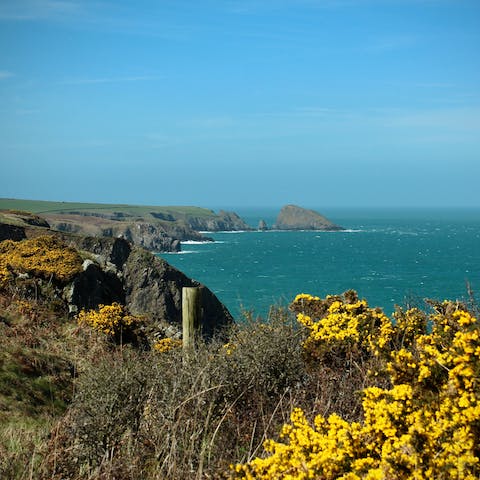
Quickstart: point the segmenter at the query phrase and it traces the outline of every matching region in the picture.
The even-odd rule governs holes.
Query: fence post
[[[195,344],[195,338],[199,333],[201,318],[201,289],[198,287],[182,287],[182,312],[183,348],[186,349],[193,348]]]

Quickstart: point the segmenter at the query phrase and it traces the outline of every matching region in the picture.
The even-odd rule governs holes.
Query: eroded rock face
[[[124,267],[123,273],[126,296],[126,302],[133,314],[147,313],[156,320],[181,325],[182,319],[181,307],[182,299],[182,287],[202,287],[202,304],[203,308],[202,319],[203,333],[210,336],[216,329],[233,321],[232,317],[226,308],[208,288],[189,278],[181,272],[170,265],[165,261],[141,249],[134,247],[130,256]]]
[[[65,297],[69,304],[69,313],[76,313],[82,309],[92,309],[96,308],[100,305],[108,305],[116,302],[125,304],[125,292],[121,279],[113,272],[104,270],[98,265],[92,262],[87,264],[85,270],[74,278],[70,285],[66,289],[66,295]]]
[[[284,230],[315,230],[332,231],[343,230],[343,228],[333,223],[323,216],[318,213],[318,212],[293,205],[287,205],[281,209],[273,228]]]
[[[265,220],[261,219],[259,222],[258,226],[258,230],[259,230],[263,231],[268,230],[268,226]]]
[[[0,223],[0,241],[11,239],[11,240],[18,241],[26,238],[26,234],[24,228],[20,226],[6,224],[4,223]]]
[[[87,236],[121,238],[152,251],[161,252],[175,252],[180,250],[180,239],[170,235],[160,223],[151,223],[143,221],[139,221],[135,222],[114,220],[96,215],[75,215],[50,215],[49,220],[53,229],[63,232],[72,233]]]
[[[234,321],[226,308],[208,288],[191,279],[152,253],[121,238],[87,237],[36,227],[22,228],[0,223],[0,232],[8,239],[19,241],[26,237],[30,238],[47,234],[60,239],[68,246],[75,248],[83,259],[82,271],[78,273],[69,281],[49,281],[36,277],[32,274],[23,277],[19,273],[14,280],[16,291],[28,298],[33,298],[62,305],[62,310],[74,314],[83,309],[97,308],[101,304],[110,304],[114,302],[125,304],[131,313],[145,316],[152,330],[165,329],[165,325],[172,325],[177,330],[181,329],[182,315],[181,308],[183,287],[197,286],[202,288],[202,326],[204,335],[209,336]]]
[[[192,217],[188,219],[188,224],[193,230],[216,232],[214,231],[233,231],[252,230],[252,228],[247,224],[234,212],[229,212],[220,210],[215,217]]]

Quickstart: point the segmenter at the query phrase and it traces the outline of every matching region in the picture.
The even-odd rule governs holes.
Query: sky
[[[274,206],[293,203],[305,206],[458,207],[480,205],[480,0],[4,0],[0,0],[0,197],[50,200],[161,205],[233,206]]]

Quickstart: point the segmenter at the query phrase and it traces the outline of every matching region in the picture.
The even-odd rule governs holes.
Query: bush
[[[168,348],[141,353],[125,346],[115,354],[98,357],[96,362],[80,376],[74,403],[62,427],[61,444],[51,445],[57,459],[51,474],[57,474],[64,478],[201,478],[227,470],[230,459],[247,460],[260,448],[264,440],[287,420],[296,390],[300,389],[305,376],[301,346],[302,334],[294,320],[287,312],[272,312],[269,322],[250,319],[243,325],[233,327],[229,334],[231,350],[218,340],[198,344],[194,353],[177,348]]]
[[[363,422],[348,422],[335,413],[329,416],[316,415],[311,423],[301,409],[294,409],[289,423],[285,424],[281,432],[281,441],[268,440],[265,444],[265,458],[258,457],[246,464],[236,464],[230,478],[280,479],[284,478],[362,479],[471,479],[478,478],[480,471],[480,391],[478,384],[480,373],[480,331],[478,321],[461,305],[450,302],[435,305],[436,311],[428,318],[432,325],[431,331],[427,332],[426,316],[415,310],[397,313],[397,323],[379,330],[388,332],[386,343],[392,347],[386,367],[391,383],[389,388],[370,387],[363,390]],[[353,347],[365,348],[361,334],[352,332],[353,315],[358,317],[358,326],[363,325],[366,313],[363,309],[350,316],[352,303],[337,305],[341,300],[336,299],[325,309],[320,299],[310,298],[308,308],[318,301],[319,320],[306,322],[299,311],[300,320],[311,332],[305,348],[327,349],[333,336],[316,334],[329,326],[334,333],[332,341],[345,340]],[[346,318],[338,323],[344,332],[329,323],[332,315],[339,313]],[[373,342],[373,353],[377,353],[378,340]]]
[[[53,279],[59,282],[67,282],[76,274],[82,271],[82,259],[76,250],[71,248],[55,237],[46,235],[31,239],[24,240],[17,242],[6,240],[0,243],[0,287],[5,287],[16,275],[24,273],[40,277],[47,280]]]
[[[80,325],[86,325],[96,331],[104,334],[118,344],[123,343],[136,342],[139,340],[139,336],[143,336],[139,330],[142,324],[142,318],[128,313],[127,308],[123,305],[115,302],[110,305],[99,305],[98,309],[87,310],[82,310],[77,316],[77,320]]]

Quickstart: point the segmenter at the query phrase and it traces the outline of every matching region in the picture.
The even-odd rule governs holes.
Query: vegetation
[[[125,306],[118,303],[114,303],[110,305],[99,305],[99,309],[89,310],[87,311],[83,310],[78,314],[77,318],[79,325],[86,325],[97,331],[106,335],[117,343],[132,341],[137,339],[138,335],[137,329],[142,325],[142,317],[129,314]]]
[[[414,309],[397,311],[393,321],[351,292],[323,299],[299,294],[288,310],[272,309],[267,320],[255,319],[246,312],[245,321],[222,333],[222,339],[198,343],[195,350],[183,351],[179,340],[159,339],[148,344],[118,342],[114,333],[140,327],[141,319],[132,319],[122,305],[115,304],[79,314],[79,323],[64,318],[39,301],[23,301],[5,295],[0,297],[0,419],[0,477],[16,479],[167,479],[238,478],[281,479],[321,478],[368,479],[478,478],[480,471],[480,388],[480,333],[477,319],[462,305],[454,302],[432,303],[430,313]]]
[[[188,215],[198,217],[213,216],[213,211],[199,207],[187,206],[153,206],[118,204],[106,204],[90,203],[68,202],[57,202],[0,198],[0,210],[14,210],[25,211],[39,214],[68,213],[78,212],[88,214],[102,214],[113,215],[117,213],[132,217],[144,217],[152,213],[168,216],[168,215],[179,216],[179,217]]]
[[[264,448],[269,455],[236,466],[232,478],[278,479],[282,478],[303,479],[313,478],[354,480],[367,479],[476,479],[480,473],[480,389],[478,383],[480,375],[480,330],[477,320],[461,305],[450,302],[434,305],[436,312],[429,317],[415,309],[397,313],[397,323],[387,325],[381,313],[368,311],[365,302],[345,303],[336,299],[329,302],[328,309],[313,319],[299,312],[299,320],[311,330],[304,344],[309,355],[318,348],[321,358],[327,353],[344,356],[347,352],[359,350],[378,356],[383,350],[388,360],[384,363],[391,384],[386,389],[373,386],[363,389],[362,416],[360,421],[347,422],[335,412],[331,416],[316,415],[311,423],[302,409],[294,408],[290,420],[281,431],[281,441],[267,441]],[[323,308],[326,302],[308,296],[309,311],[317,304]],[[350,345],[346,351],[339,351],[343,344]],[[296,302],[302,301],[303,297],[297,297]],[[382,373],[377,369],[373,374]]]
[[[67,246],[61,241],[50,235],[47,235],[25,240],[18,242],[7,240],[0,243],[0,287],[11,281],[18,274],[31,275],[42,278],[46,280],[55,280],[61,282],[66,282],[82,270],[82,259],[76,250]]]

